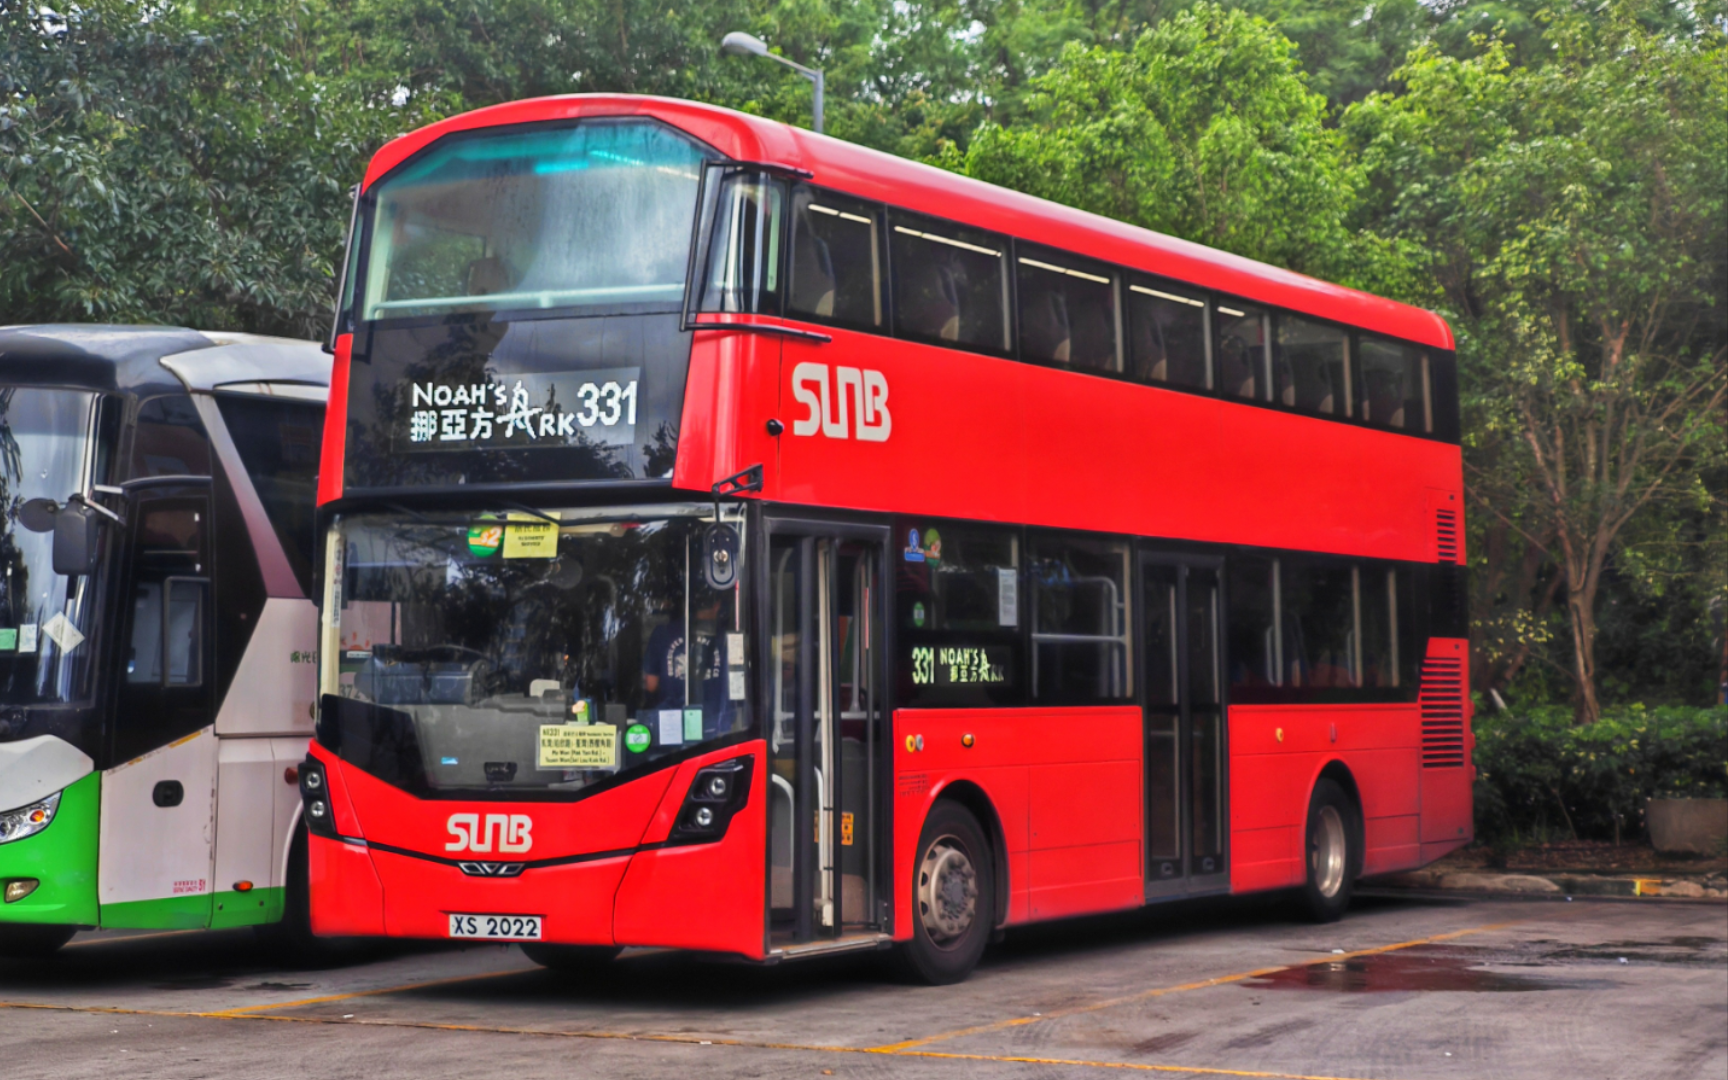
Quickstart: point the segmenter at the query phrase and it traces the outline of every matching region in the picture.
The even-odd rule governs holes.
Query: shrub
[[[1651,797],[1723,797],[1728,794],[1728,708],[1609,706],[1597,723],[1581,726],[1574,724],[1571,706],[1537,706],[1506,713],[1478,709],[1475,720],[1475,818],[1478,839],[1496,844],[1564,837],[1620,840],[1644,834],[1644,803]]]

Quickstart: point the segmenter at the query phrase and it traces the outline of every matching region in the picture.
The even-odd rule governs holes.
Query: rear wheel
[[[0,924],[0,957],[16,959],[30,959],[43,958],[54,954],[76,934],[76,927],[69,926],[26,924]]]
[[[562,973],[590,976],[598,976],[604,973],[621,951],[620,947],[608,946],[586,946],[532,943],[523,943],[523,953],[537,964]]]
[[[1311,798],[1306,831],[1306,879],[1299,896],[1300,906],[1306,916],[1315,922],[1331,922],[1341,917],[1350,905],[1355,880],[1361,869],[1361,826],[1356,806],[1341,786],[1330,778],[1322,778],[1316,785]]]
[[[899,947],[900,961],[908,976],[936,986],[965,980],[980,960],[995,920],[994,884],[989,850],[983,830],[973,815],[958,803],[942,800],[932,810],[921,833],[913,875],[913,938]]]

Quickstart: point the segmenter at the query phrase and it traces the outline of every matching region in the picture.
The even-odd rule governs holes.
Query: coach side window
[[[209,476],[211,467],[208,440],[203,424],[190,397],[185,395],[168,395],[145,400],[138,411],[132,449],[130,472],[132,478],[173,475]]]
[[[1167,384],[1196,389],[1211,389],[1213,382],[1207,336],[1207,304],[1199,295],[1147,279],[1133,281],[1126,295],[1133,376],[1140,381]]]
[[[1088,370],[1116,372],[1122,369],[1119,341],[1118,285],[1114,271],[1055,251],[1022,245],[1017,250],[1021,355],[1024,359],[1065,364]]]
[[[1006,238],[896,211],[891,216],[890,248],[891,252],[895,332],[900,336],[1003,353],[1011,350]]]
[[[870,330],[884,329],[881,262],[878,226],[879,210],[867,203],[801,185],[794,193],[792,204],[792,264],[788,314]]]
[[[1368,335],[1360,335],[1358,346],[1361,381],[1359,418],[1372,424],[1402,430],[1428,433],[1433,431],[1429,365],[1426,353],[1414,348]]]
[[[899,702],[914,707],[1010,705],[1023,703],[1020,567],[1020,537],[1018,529],[970,525],[956,525],[906,518],[901,519],[895,556],[895,616],[899,646]]]
[[[1128,585],[1129,550],[1127,542],[1058,537],[1037,537],[1031,542],[1030,573],[1033,596],[1033,697],[1039,701],[1067,703],[1099,703],[1132,697],[1131,618]]]
[[[779,181],[754,173],[728,173],[720,187],[714,209],[715,218],[708,251],[708,266],[700,306],[701,311],[779,314],[781,284],[779,279],[783,238],[783,188]]]
[[[1214,352],[1219,389],[1227,396],[1259,400],[1266,392],[1269,362],[1269,314],[1263,309],[1231,301],[1218,303],[1214,310]]]
[[[1282,314],[1278,318],[1273,367],[1273,401],[1308,412],[1347,416],[1353,413],[1348,361],[1348,333],[1342,329]]]

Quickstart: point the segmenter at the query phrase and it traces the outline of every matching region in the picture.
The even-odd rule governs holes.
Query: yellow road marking
[[[343,993],[283,1002],[261,1004],[221,1010],[211,1013],[195,1013],[190,1015],[238,1016],[262,1011],[314,1005],[365,997],[385,995],[433,987],[519,974],[537,970],[537,968],[518,968],[487,973],[449,977],[370,990]]]
[[[286,1016],[239,1012],[190,1012],[13,1002],[0,1002],[0,1009],[40,1010],[94,1014],[239,1021],[254,1021],[401,1028],[462,1033],[518,1035],[554,1038],[663,1043],[696,1046],[707,1045],[792,1052],[858,1054],[883,1053],[870,1048],[718,1038],[704,1039],[697,1035],[584,1031],[459,1024],[390,1019],[349,1021],[326,1017]],[[1256,1070],[1236,1070],[1205,1066],[1141,1063],[910,1050],[896,1052],[894,1056],[988,1063],[1053,1065],[1162,1073],[1248,1078],[1255,1080],[1363,1080],[1359,1078]]]
[[[934,1043],[977,1034],[984,1034],[1069,1016],[1093,1012],[1176,993],[1235,983],[1287,970],[1381,954],[1514,926],[1518,920],[1480,926],[1378,947],[1322,956],[1298,963],[1274,966],[1166,987],[1157,988],[1031,1016],[1018,1017],[870,1048],[871,1053],[898,1054]]]

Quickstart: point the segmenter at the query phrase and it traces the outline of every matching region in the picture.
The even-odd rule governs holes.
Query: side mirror
[[[738,570],[739,536],[735,529],[725,523],[714,523],[706,529],[703,536],[703,559],[704,577],[709,588],[719,591],[732,589],[737,579]]]
[[[96,568],[99,543],[99,522],[97,512],[86,505],[71,503],[60,508],[55,516],[52,558],[54,573],[67,576],[90,575]]]

